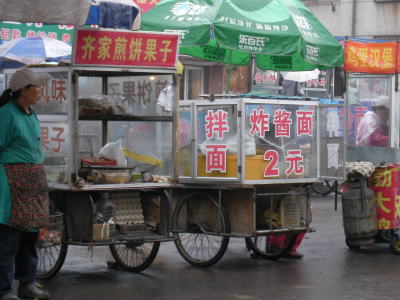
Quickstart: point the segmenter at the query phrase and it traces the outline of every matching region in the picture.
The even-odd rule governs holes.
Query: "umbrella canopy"
[[[46,37],[32,37],[28,38],[23,38],[17,39],[4,43],[0,46],[0,68],[18,67],[25,64],[39,64],[45,62],[56,62],[62,59],[70,58],[72,49],[70,45],[64,42],[54,39]]]
[[[308,81],[309,80],[318,79],[320,72],[318,69],[311,71],[306,71],[286,72],[281,72],[282,77],[286,80],[290,80],[300,82]]]
[[[181,34],[180,53],[214,61],[237,65],[247,65],[253,55],[257,65],[260,69],[297,71],[331,68],[343,64],[343,51],[341,46],[337,41],[300,0],[163,0],[142,16],[142,30],[177,32]]]

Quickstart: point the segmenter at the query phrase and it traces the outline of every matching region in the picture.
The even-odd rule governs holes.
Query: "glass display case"
[[[366,74],[350,73],[347,78],[347,91],[346,95],[347,107],[347,144],[346,151],[347,161],[368,161],[378,165],[386,163],[396,163],[400,160],[399,141],[399,114],[400,108],[397,100],[395,102],[395,76],[383,74]]]
[[[319,101],[294,100],[290,99],[233,98],[211,101],[205,100],[181,101],[179,115],[180,128],[179,147],[179,173],[181,182],[232,182],[246,184],[295,183],[316,181],[322,177],[342,178],[344,162],[343,133],[332,136],[327,133],[329,129],[326,122],[321,123],[320,117],[326,118],[328,107],[320,106]]]
[[[173,70],[166,70],[76,67],[49,67],[35,69],[36,72],[47,72],[52,78],[43,88],[43,94],[39,103],[34,107],[41,124],[42,142],[46,155],[44,164],[46,169],[50,187],[64,188],[101,189],[106,187],[127,188],[140,184],[153,185],[167,185],[173,176],[174,138],[174,123],[175,91]],[[6,83],[13,71],[11,71],[6,73]]]

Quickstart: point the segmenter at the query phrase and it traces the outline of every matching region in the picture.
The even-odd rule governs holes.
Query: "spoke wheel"
[[[204,267],[210,266],[218,262],[225,253],[229,243],[229,237],[221,235],[230,233],[229,218],[223,206],[219,204],[217,199],[211,195],[203,193],[197,193],[191,194],[181,199],[176,206],[173,218],[173,227],[176,231],[174,236],[177,238],[174,242],[178,251],[187,262],[195,266]]]
[[[63,218],[62,214],[60,215],[56,215],[50,216],[50,226],[46,230],[42,229],[40,234],[44,234],[45,231],[49,237],[42,240],[40,237],[37,246],[38,264],[36,274],[37,279],[49,279],[53,277],[58,273],[62,266],[65,260],[67,253],[68,245],[62,242],[65,241],[66,232],[63,228]],[[56,223],[52,223],[54,219]],[[53,236],[51,239],[51,235]]]
[[[129,243],[118,245],[110,245],[110,250],[113,257],[119,266],[123,269],[130,272],[140,272],[150,266],[154,260],[158,252],[160,246],[160,242],[148,243],[127,242]]]
[[[325,180],[324,182],[316,182],[311,185],[312,190],[319,195],[324,196],[325,196],[333,192],[334,192],[334,181]]]
[[[263,258],[270,259],[277,259],[288,253],[294,245],[296,240],[296,234],[273,234],[275,235],[270,234],[270,235],[250,237],[246,239],[246,244],[258,255]]]

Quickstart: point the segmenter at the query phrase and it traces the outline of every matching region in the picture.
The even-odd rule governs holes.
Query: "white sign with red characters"
[[[205,131],[207,140],[214,138],[218,140],[223,140],[224,134],[229,132],[229,125],[227,120],[228,114],[226,111],[220,109],[216,111],[208,110],[205,117]],[[211,144],[206,146],[206,172],[210,173],[213,171],[219,171],[225,174],[226,170],[226,160],[227,144]]]
[[[312,137],[314,131],[313,127],[314,111],[301,109],[297,110],[293,113],[285,109],[277,109],[270,114],[266,113],[264,109],[260,107],[251,111],[248,116],[250,123],[250,135],[255,136],[256,135],[264,139],[269,131],[271,130],[270,123],[274,124],[273,137],[278,138],[280,137],[291,138],[293,134],[291,131],[292,125],[295,125],[295,133],[297,137],[304,136]],[[285,151],[284,160],[287,166],[284,172],[286,176],[295,175],[303,175],[305,169],[303,164],[304,158],[301,149],[291,149]],[[263,159],[268,162],[264,172],[264,177],[278,177],[281,175],[278,166],[280,159],[278,151],[274,150],[269,150],[264,153]]]
[[[63,123],[47,122],[41,122],[41,132],[42,146],[44,150],[47,154],[55,154],[64,153],[68,151],[68,124]]]

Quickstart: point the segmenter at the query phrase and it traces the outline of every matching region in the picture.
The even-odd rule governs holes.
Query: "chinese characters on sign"
[[[380,73],[389,74],[396,73],[396,65],[397,45],[395,42],[377,43],[362,43],[351,41],[346,41],[345,46],[345,57],[344,70],[348,72],[353,72]]]
[[[381,230],[390,229],[394,229],[400,227],[400,191],[398,187],[400,182],[400,166],[398,165],[393,165],[383,168],[376,169],[370,178],[371,186],[375,193],[377,209],[378,228]]]
[[[218,140],[222,140],[224,137],[224,133],[229,133],[229,127],[227,119],[228,113],[225,111],[220,109],[215,112],[211,110],[208,110],[205,119],[205,126],[206,138],[210,139],[214,137]],[[226,171],[226,158],[227,144],[214,144],[212,145],[206,145],[206,172],[210,173],[215,170],[225,173]]]
[[[41,101],[43,101],[48,105],[50,101],[55,101],[59,103],[60,104],[62,104],[67,101],[66,88],[66,80],[62,79],[53,79],[51,80],[50,80],[49,84],[42,86],[42,94]]]
[[[178,35],[121,31],[113,31],[80,29],[75,32],[76,38],[76,43],[74,51],[74,64],[88,65],[129,66],[175,68],[177,55],[178,43]]]
[[[251,125],[250,134],[253,136],[257,134],[262,137],[270,130],[269,121],[272,116],[272,124],[274,124],[274,134],[275,138],[280,137],[291,137],[291,123],[296,122],[296,136],[304,135],[309,136],[313,136],[313,123],[314,111],[298,110],[295,113],[296,120],[292,120],[292,113],[284,109],[278,109],[274,111],[272,115],[265,113],[261,107],[257,109],[254,109],[250,115],[250,121]],[[290,174],[300,175],[304,174],[303,157],[301,150],[287,150],[284,159],[288,166],[284,173],[289,176]],[[264,177],[275,177],[280,175],[279,169],[275,166],[279,163],[279,153],[275,150],[267,150],[264,155],[264,160],[269,161],[264,173]]]
[[[52,25],[40,23],[31,23],[9,22],[0,22],[0,43],[20,38],[33,37],[47,37],[60,40],[70,44],[72,43],[72,31],[75,26],[69,25]]]
[[[41,122],[41,134],[42,144],[43,148],[46,153],[51,153],[55,154],[64,152],[66,151],[68,131],[67,124],[57,123],[53,123]]]
[[[252,136],[258,136],[263,138],[269,133],[273,134],[273,138],[283,138],[312,137],[314,133],[314,122],[315,114],[313,110],[298,109],[293,112],[280,108],[270,112],[260,107],[249,112],[248,117],[250,122],[249,133]],[[272,149],[265,151],[260,161],[261,164],[262,159],[267,162],[263,175],[265,177],[276,177],[282,175],[278,166],[281,159],[286,166],[282,173],[287,176],[294,175],[304,175],[305,171],[304,160],[304,156],[301,149],[282,149],[284,156],[280,157],[278,151]],[[208,110],[205,116],[204,131],[207,140],[212,139],[222,141],[224,140],[224,135],[230,132],[228,121],[228,113],[222,109],[215,110]],[[206,173],[210,173],[213,171],[227,172],[227,154],[228,146],[225,142],[206,144]]]

